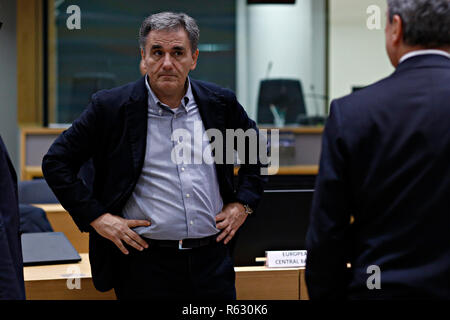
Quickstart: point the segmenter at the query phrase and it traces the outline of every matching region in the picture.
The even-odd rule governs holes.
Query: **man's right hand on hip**
[[[109,213],[105,213],[89,224],[96,230],[98,234],[111,241],[125,254],[129,253],[122,242],[123,241],[141,252],[144,248],[148,248],[148,244],[137,234],[130,228],[141,226],[145,227],[150,226],[150,222],[146,220],[128,220],[118,216]]]

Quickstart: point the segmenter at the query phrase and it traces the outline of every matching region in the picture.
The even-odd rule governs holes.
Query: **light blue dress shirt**
[[[158,99],[151,89],[148,83],[148,76],[146,76],[146,85],[149,93],[148,98],[148,123],[146,153],[143,168],[135,189],[123,209],[123,216],[127,219],[142,219],[151,221],[150,227],[139,227],[132,229],[143,237],[153,239],[178,240],[190,238],[200,238],[213,235],[221,231],[216,228],[215,217],[222,210],[223,202],[220,194],[218,180],[215,165],[209,161],[203,161],[199,164],[194,162],[194,157],[201,160],[204,152],[210,154],[209,141],[205,134],[205,129],[196,103],[193,95],[189,78],[187,91],[178,108],[172,110]],[[177,144],[188,144],[190,164],[183,163],[187,156],[181,152],[172,152]],[[172,141],[173,132],[178,129],[183,129],[190,134],[191,139],[179,139]],[[206,138],[200,139],[193,139],[200,136]]]

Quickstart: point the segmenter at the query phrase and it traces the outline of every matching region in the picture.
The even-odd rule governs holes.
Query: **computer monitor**
[[[256,257],[265,257],[265,251],[272,250],[301,250],[305,249],[305,242],[306,234],[309,222],[309,217],[314,190],[266,190],[258,207],[253,216],[248,217],[238,232],[236,240],[234,244],[233,255],[235,266],[245,266],[262,265],[254,260]]]
[[[259,92],[258,105],[257,122],[260,124],[275,124],[275,119],[271,107],[272,104],[280,111],[285,112],[285,124],[298,124],[301,117],[306,115],[306,111],[301,81],[297,79],[266,79],[268,80],[261,80]]]

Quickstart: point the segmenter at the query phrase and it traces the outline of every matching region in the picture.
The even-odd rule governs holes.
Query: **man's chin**
[[[171,81],[159,81],[159,83],[157,85],[158,89],[162,91],[168,91],[168,92],[172,91],[176,91],[184,86],[180,85],[177,81],[173,81],[173,80]]]
[[[158,77],[158,81],[162,83],[167,82],[176,82],[178,81],[178,77],[176,76],[167,75],[163,76],[160,76]]]

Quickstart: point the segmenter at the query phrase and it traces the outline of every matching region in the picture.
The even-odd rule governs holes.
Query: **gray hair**
[[[392,23],[394,15],[399,15],[403,24],[403,40],[407,45],[414,46],[418,45],[428,48],[436,48],[450,45],[450,0],[387,0],[388,4],[389,20]]]
[[[181,28],[187,32],[191,47],[192,54],[197,50],[199,39],[199,30],[198,26],[196,22],[193,18],[188,15],[184,13],[162,12],[160,13],[154,14],[147,17],[143,22],[140,28],[139,35],[139,42],[140,48],[145,51],[146,39],[148,34],[153,30],[162,30],[177,31]]]

